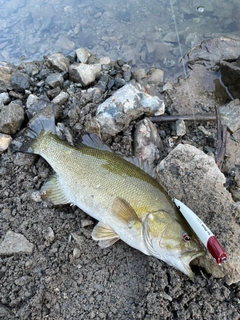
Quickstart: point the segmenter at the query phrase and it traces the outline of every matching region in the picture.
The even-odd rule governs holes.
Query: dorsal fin
[[[124,157],[125,160],[133,164],[138,167],[146,173],[151,176],[155,179],[156,177],[155,170],[155,166],[154,164],[150,164],[147,160],[143,160],[142,158],[138,158],[136,157],[132,158]]]
[[[104,144],[103,143],[99,137],[96,134],[90,133],[82,136],[82,141],[80,142],[86,146],[101,150],[103,150],[111,152],[113,151],[106,145]]]

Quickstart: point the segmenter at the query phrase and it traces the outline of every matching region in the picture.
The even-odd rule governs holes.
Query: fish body
[[[25,134],[20,151],[40,154],[51,166],[55,172],[51,179],[43,185],[41,190],[43,198],[49,198],[55,205],[70,203],[76,205],[99,222],[95,227],[92,233],[93,239],[99,241],[99,245],[104,249],[120,239],[147,255],[152,255],[177,268],[190,277],[194,277],[189,264],[195,258],[205,254],[203,247],[176,208],[167,194],[155,179],[134,164],[117,155],[93,136],[89,136],[85,140],[86,145],[82,144],[77,147],[72,146],[59,139],[55,133],[55,126],[53,117],[42,115],[36,120],[32,119]]]

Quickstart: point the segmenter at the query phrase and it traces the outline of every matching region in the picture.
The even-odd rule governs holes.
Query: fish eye
[[[189,242],[191,239],[191,237],[186,233],[184,233],[183,236],[184,241]]]

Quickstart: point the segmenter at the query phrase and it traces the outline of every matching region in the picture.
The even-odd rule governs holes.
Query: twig
[[[165,116],[167,115],[151,117],[148,119],[153,122],[160,122],[175,121],[179,120],[192,121],[216,121],[216,115],[214,114],[197,114],[193,115],[173,115]]]
[[[216,105],[215,107],[217,123],[217,137],[216,150],[215,161],[220,170],[221,170],[225,155],[226,150],[227,132],[227,126],[221,124],[221,119],[219,111],[219,109]]]

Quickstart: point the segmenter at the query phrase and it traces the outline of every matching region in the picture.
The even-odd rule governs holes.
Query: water
[[[123,59],[130,62],[133,67],[143,67],[147,69],[154,66],[164,69],[166,79],[182,72],[182,66],[179,62],[181,54],[185,53],[191,48],[203,40],[220,35],[235,35],[240,36],[240,7],[239,0],[220,1],[208,0],[172,0],[172,9],[169,0],[124,0],[120,1],[114,0],[40,0],[36,1],[30,0],[0,0],[0,61],[7,61],[17,64],[23,61],[41,60],[44,55],[61,51],[65,54],[74,55],[75,50],[80,47],[85,47],[100,57],[109,56],[112,60]],[[179,40],[176,34],[175,24],[177,25]],[[173,17],[172,10],[175,16],[175,23]],[[180,52],[178,41],[180,41]]]

